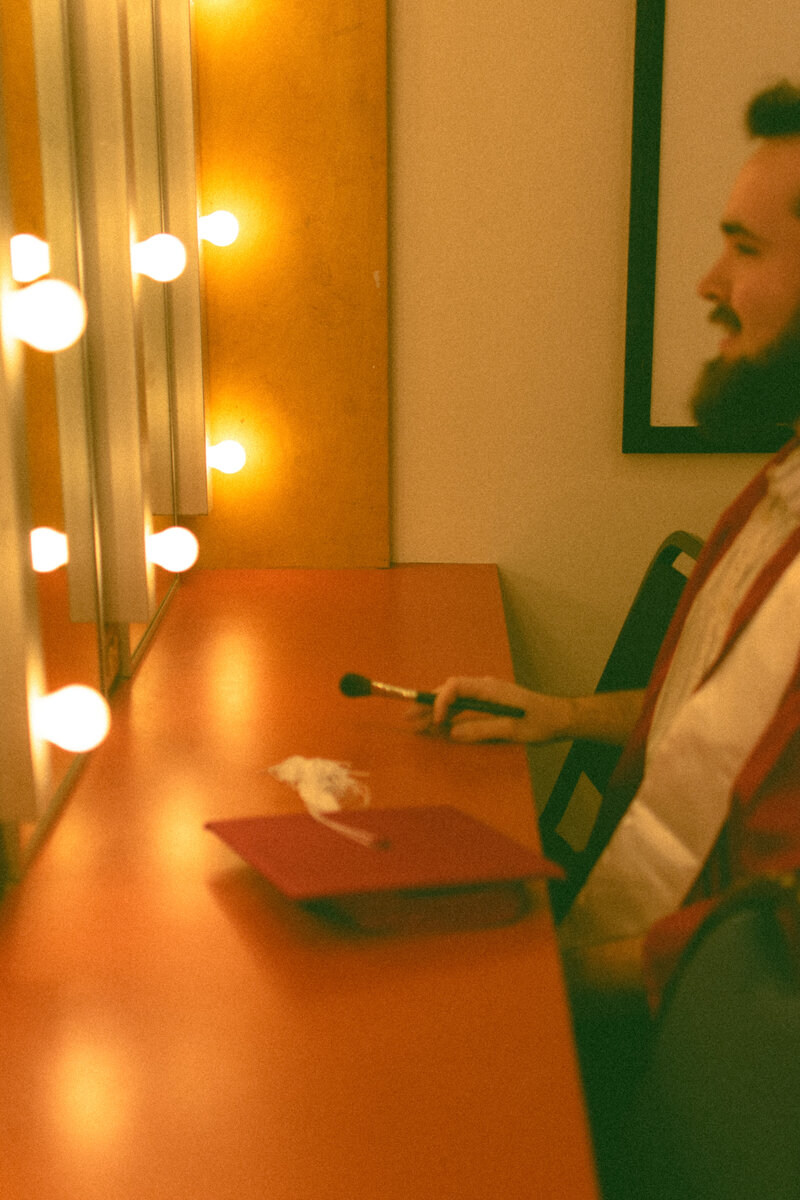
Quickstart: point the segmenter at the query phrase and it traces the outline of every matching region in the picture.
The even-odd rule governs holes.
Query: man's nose
[[[703,277],[698,281],[697,292],[701,298],[715,303],[725,302],[729,299],[727,280],[723,265],[722,259],[718,259]]]

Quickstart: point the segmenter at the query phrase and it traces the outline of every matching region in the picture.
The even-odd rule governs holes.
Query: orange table
[[[346,670],[422,689],[457,671],[511,673],[496,570],[480,566],[411,566],[382,571],[198,571],[180,588],[134,680],[115,698],[112,734],[91,760],[27,874],[0,909],[0,1027],[2,1031],[0,1194],[4,1200],[534,1200],[597,1196],[560,967],[543,885],[534,883],[532,913],[509,928],[371,937],[337,930],[287,902],[202,826],[208,819],[297,808],[297,797],[264,774],[292,754],[341,760],[367,773],[375,805],[453,802],[533,847],[537,836],[525,755],[517,746],[460,747],[409,732],[402,702],[343,699],[336,684]]]

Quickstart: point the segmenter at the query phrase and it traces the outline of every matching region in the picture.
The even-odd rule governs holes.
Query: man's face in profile
[[[787,438],[800,413],[800,155],[800,136],[766,139],[743,168],[735,184],[721,224],[725,244],[721,256],[697,286],[700,294],[715,305],[709,318],[724,328],[718,357],[704,367],[692,401],[697,421],[718,442],[735,442],[784,425]]]

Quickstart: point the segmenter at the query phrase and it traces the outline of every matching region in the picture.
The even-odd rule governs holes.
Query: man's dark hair
[[[774,138],[800,135],[800,88],[791,84],[787,80],[783,80],[772,87],[756,95],[749,104],[745,118],[747,130],[752,137]],[[800,219],[800,195],[791,207],[794,214]]]
[[[749,104],[746,115],[746,127],[751,136],[767,138],[800,135],[800,89],[784,80],[774,86],[756,95]]]

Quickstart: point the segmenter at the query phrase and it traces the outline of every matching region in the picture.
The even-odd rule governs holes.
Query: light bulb
[[[148,561],[172,572],[181,572],[187,570],[196,562],[199,552],[199,544],[194,534],[181,526],[172,526],[158,533],[148,535],[146,539],[146,553]]]
[[[201,239],[208,241],[218,246],[228,246],[235,241],[239,233],[239,222],[233,214],[225,210],[217,210],[198,219],[198,229]]]
[[[83,296],[73,287],[64,281],[48,279],[38,281],[20,290],[7,293],[3,301],[2,319],[4,332],[39,350],[53,352],[70,347],[82,334],[86,325],[87,314]]]
[[[50,270],[50,256],[48,243],[39,238],[29,234],[18,234],[10,238],[10,250],[12,275],[15,281],[21,283],[27,283],[48,274]]]
[[[140,274],[144,274],[160,282],[168,282],[177,278],[185,268],[187,259],[186,252],[182,242],[174,235],[160,233],[134,245],[131,252],[133,270]]]
[[[32,724],[35,735],[64,749],[76,753],[84,752],[92,749],[104,740],[110,727],[110,709],[104,697],[94,689],[83,685],[70,685],[41,697],[34,702]]]
[[[227,474],[236,473],[242,469],[246,461],[246,452],[238,441],[228,439],[208,448],[207,453],[207,461],[209,466]]]
[[[30,533],[31,553],[33,568],[37,573],[48,573],[66,564],[69,558],[67,538],[65,534],[48,527],[37,527]]]

